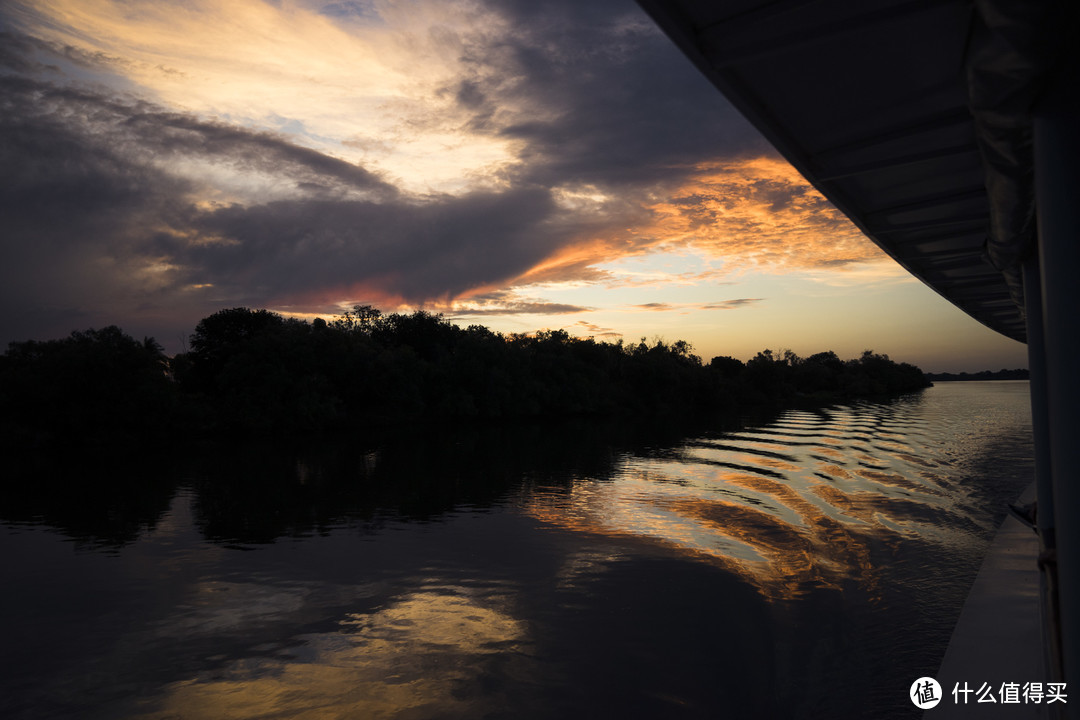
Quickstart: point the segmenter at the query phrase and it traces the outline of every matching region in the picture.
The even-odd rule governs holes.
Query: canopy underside
[[[1027,340],[1019,266],[1034,239],[1030,106],[1053,49],[1042,33],[1059,4],[1050,2],[1011,3],[1007,0],[879,0],[855,3],[845,0],[638,0],[676,44],[801,173],[877,245],[917,277],[974,318],[1008,337]]]

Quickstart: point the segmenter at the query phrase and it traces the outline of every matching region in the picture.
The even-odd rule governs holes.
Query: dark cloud
[[[169,154],[182,157],[200,156],[215,161],[230,164],[242,169],[263,172],[292,179],[299,187],[304,184],[322,189],[354,190],[365,191],[385,200],[397,194],[395,188],[364,168],[314,150],[296,145],[269,133],[261,133],[221,123],[208,122],[180,114],[158,111],[144,104],[130,108],[121,106],[116,110],[129,113],[124,123],[125,128],[144,149],[160,155]]]
[[[24,337],[63,334],[87,322],[109,322],[100,315],[105,311],[130,313],[134,290],[144,289],[148,278],[140,277],[134,259],[146,256],[145,228],[157,226],[182,213],[189,183],[165,173],[137,157],[124,155],[102,138],[80,127],[93,122],[98,112],[87,102],[67,102],[56,95],[72,97],[69,91],[17,77],[0,75],[0,168],[0,299],[3,342]]]
[[[688,166],[705,159],[769,150],[761,138],[690,64],[632,1],[615,0],[596,2],[490,0],[488,7],[509,23],[509,35],[473,42],[467,55],[477,73],[456,90],[462,106],[475,112],[475,128],[527,142],[522,178],[548,185],[575,181],[611,186],[648,185],[682,176]]]
[[[191,269],[191,281],[238,284],[248,288],[263,288],[266,294],[279,297],[360,285],[414,304],[440,298],[453,297],[491,282],[510,280],[547,256],[559,237],[544,230],[544,220],[554,211],[549,192],[538,188],[441,198],[418,204],[337,200],[282,201],[247,207],[236,205],[197,215],[188,224],[202,236],[222,238],[220,242],[193,244],[182,238],[160,237],[161,250]]]
[[[359,286],[414,303],[455,296],[483,285],[513,279],[568,240],[570,230],[549,224],[556,209],[549,190],[534,185],[459,196],[408,198],[368,170],[268,134],[170,112],[151,104],[41,80],[30,74],[0,76],[0,228],[0,294],[5,341],[64,334],[76,327],[117,322],[151,327],[171,314],[170,336],[212,310],[230,304],[271,305],[289,303],[302,311],[304,299]],[[214,206],[201,202],[204,179],[174,172],[173,163],[193,159],[242,174],[264,175],[294,188],[295,199]]]
[[[0,31],[0,68],[22,73],[33,73],[51,70],[56,70],[55,66],[51,67],[39,62],[33,58],[34,52],[42,44],[33,38],[7,31]]]

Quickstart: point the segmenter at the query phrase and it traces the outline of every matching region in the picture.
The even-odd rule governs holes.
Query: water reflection
[[[144,455],[130,448],[102,448],[93,454],[81,450],[75,454],[42,456],[38,454],[5,458],[5,476],[0,485],[0,520],[12,524],[47,525],[74,539],[80,547],[89,550],[115,551],[136,541],[143,533],[153,530],[167,511],[176,491],[177,478],[172,465],[153,455]]]
[[[484,685],[496,677],[505,686],[528,679],[521,667],[511,667],[522,658],[526,639],[525,624],[506,615],[498,598],[479,596],[473,588],[446,585],[421,588],[371,611],[349,612],[339,619],[335,631],[296,636],[289,647],[262,647],[273,652],[268,656],[242,659],[167,687],[153,710],[135,716],[142,718],[176,718],[354,717],[361,718],[417,717],[476,717],[505,703],[499,693],[484,692]],[[278,605],[298,600],[279,596],[258,598],[257,604]]]
[[[613,536],[646,537],[710,561],[743,578],[771,600],[791,599],[807,592],[860,585],[872,601],[879,577],[870,549],[895,548],[904,542],[933,543],[942,547],[965,546],[990,532],[994,524],[965,493],[953,493],[955,439],[933,426],[937,418],[919,397],[893,402],[785,412],[768,426],[691,439],[668,451],[625,458],[603,482],[584,477],[564,489],[528,493],[522,501],[534,518],[577,531]]]
[[[909,680],[935,667],[1001,506],[1030,481],[1030,438],[1024,385],[983,387],[941,387],[902,402],[788,412],[764,424],[701,430],[689,437],[659,438],[586,423],[558,428],[493,428],[483,433],[426,429],[417,436],[368,442],[338,439],[317,448],[232,448],[167,461],[171,469],[139,488],[140,468],[86,501],[88,521],[66,500],[28,490],[4,505],[6,580],[21,591],[0,596],[7,718],[493,717],[711,717],[904,716]],[[70,470],[20,476],[89,499]],[[77,540],[81,548],[107,547],[111,553],[71,551],[52,531]]]
[[[472,428],[424,428],[421,432],[384,438],[375,446],[340,438],[320,444],[287,449],[257,445],[198,454],[185,473],[196,494],[195,520],[208,540],[241,545],[266,544],[281,538],[324,534],[344,525],[366,534],[378,533],[389,517],[429,521],[462,507],[489,508],[501,505],[519,484],[537,476],[558,484],[583,474],[599,478],[609,474],[620,453],[613,448],[626,441],[625,428],[609,423],[566,423],[549,427],[536,425]]]

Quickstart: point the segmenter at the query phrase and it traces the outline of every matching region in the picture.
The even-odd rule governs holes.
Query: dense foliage
[[[788,350],[777,356],[767,349],[747,362],[721,356],[704,365],[686,342],[614,343],[575,338],[560,329],[507,337],[477,325],[461,328],[429,312],[384,315],[372,307],[359,306],[332,322],[291,320],[266,310],[224,309],[200,321],[190,341],[190,351],[167,360],[154,340],[135,341],[114,327],[81,333],[57,341],[13,343],[0,363],[0,388],[5,438],[59,440],[104,432],[140,434],[152,429],[252,435],[313,432],[415,420],[491,420],[620,414],[637,417],[733,410],[749,405],[787,403],[802,398],[821,401],[899,394],[928,385],[920,369],[868,351],[855,360],[841,361],[832,351],[801,358]]]
[[[46,442],[77,443],[85,437],[142,438],[170,433],[175,419],[177,392],[167,377],[168,361],[161,347],[151,337],[138,342],[113,325],[99,330],[76,332],[61,340],[13,342],[0,360],[0,435],[11,446],[35,446]]]

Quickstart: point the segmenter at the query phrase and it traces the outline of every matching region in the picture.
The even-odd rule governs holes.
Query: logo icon
[[[942,697],[941,686],[933,677],[921,677],[912,684],[909,692],[909,696],[917,708],[924,709],[934,708],[941,701]]]

